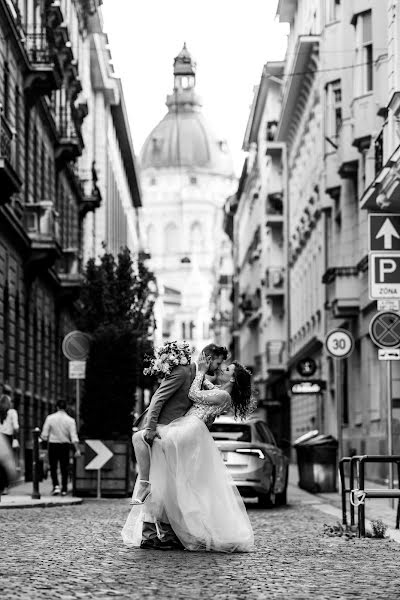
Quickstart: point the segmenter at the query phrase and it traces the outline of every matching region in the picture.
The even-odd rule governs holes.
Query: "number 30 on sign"
[[[330,331],[327,335],[325,339],[325,349],[332,357],[337,358],[345,358],[349,356],[352,352],[354,348],[354,339],[351,333],[344,329],[335,329]]]

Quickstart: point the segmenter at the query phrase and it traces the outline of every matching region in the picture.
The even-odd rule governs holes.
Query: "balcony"
[[[61,255],[61,249],[59,243],[59,231],[58,216],[51,201],[42,201],[42,202],[31,204],[25,204],[25,226],[31,241],[31,247],[30,256],[27,262],[27,270],[36,272],[46,270],[53,266],[55,262]]]
[[[332,197],[336,197],[340,190],[341,184],[341,179],[339,175],[339,171],[338,156],[336,151],[329,151],[325,157],[325,173],[326,177],[325,182],[325,189],[328,195]]]
[[[331,310],[333,318],[354,318],[358,316],[360,305],[360,287],[357,267],[342,266],[329,268],[325,273],[321,281],[327,286],[327,308]]]
[[[97,172],[94,163],[91,170],[83,171],[79,171],[79,176],[81,185],[82,193],[79,206],[79,214],[82,219],[88,212],[92,212],[100,207],[102,200],[101,192],[97,184],[98,178]]]
[[[286,344],[284,340],[269,340],[266,345],[266,355],[267,371],[270,375],[274,373],[280,373],[286,370]]]
[[[284,287],[285,283],[285,269],[282,265],[278,267],[270,267],[266,269],[265,276],[266,297],[275,296],[280,296],[284,295],[285,289]]]
[[[249,325],[253,324],[261,318],[261,293],[259,289],[253,294],[242,294],[240,303],[239,308],[242,312],[244,316],[243,324],[245,322]]]
[[[62,294],[64,296],[72,296],[76,297],[80,292],[84,279],[79,268],[79,253],[78,248],[67,248],[62,250],[62,254],[58,262],[58,266],[57,273],[60,281]]]
[[[55,156],[58,166],[73,160],[79,157],[82,153],[84,145],[82,137],[72,117],[70,105],[61,106],[56,112],[56,120],[59,137],[58,143],[56,147]]]
[[[340,177],[344,179],[349,178],[354,178],[357,176],[358,164],[358,153],[356,149],[353,145],[353,126],[351,120],[344,120],[339,134],[337,155],[338,163],[338,170]]]
[[[46,35],[43,31],[42,33],[26,33],[26,48],[31,65],[30,70],[25,80],[25,91],[31,94],[40,96],[50,94],[52,91],[60,88],[62,83],[62,70],[57,56],[49,47]]]
[[[0,187],[1,191],[0,198],[0,205],[8,202],[11,195],[17,192],[21,189],[22,183],[15,170],[13,164],[13,154],[12,150],[13,136],[11,129],[2,114],[0,117]]]
[[[353,120],[353,137],[352,144],[357,147],[368,147],[373,133],[376,129],[376,107],[373,94],[371,92],[370,94],[356,98],[354,100],[352,104]]]

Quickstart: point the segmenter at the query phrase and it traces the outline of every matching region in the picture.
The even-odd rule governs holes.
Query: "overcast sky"
[[[259,81],[265,61],[284,59],[287,34],[286,25],[279,24],[275,18],[277,0],[169,0],[103,0],[104,31],[108,34],[115,72],[122,80],[135,150],[138,155],[146,137],[166,112],[165,96],[173,90],[173,60],[185,42],[197,64],[197,89],[203,100],[203,111],[218,135],[227,140],[234,159],[236,170],[240,173],[242,158],[241,148],[254,88]]]

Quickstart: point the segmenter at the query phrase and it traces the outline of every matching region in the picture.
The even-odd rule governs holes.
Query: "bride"
[[[242,499],[223,461],[219,451],[208,428],[219,415],[232,409],[236,418],[246,418],[253,408],[251,393],[251,374],[236,361],[221,371],[219,378],[221,386],[216,387],[207,381],[208,390],[200,390],[210,361],[202,355],[198,363],[198,372],[190,388],[189,397],[194,403],[186,414],[167,425],[158,425],[157,430],[159,437],[155,439],[151,452],[150,484],[151,492],[144,503],[133,507],[121,532],[124,543],[129,546],[141,546],[143,522],[154,522],[158,531],[158,523],[169,523],[185,549],[193,551],[250,552],[254,545],[253,531]]]

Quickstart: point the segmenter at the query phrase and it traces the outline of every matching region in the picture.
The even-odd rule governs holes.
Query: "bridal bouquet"
[[[173,368],[179,365],[186,365],[190,364],[191,358],[191,348],[187,342],[181,342],[173,341],[165,343],[162,347],[155,350],[155,357],[149,360],[149,367],[145,368],[143,372],[146,375],[166,376],[170,374]]]

